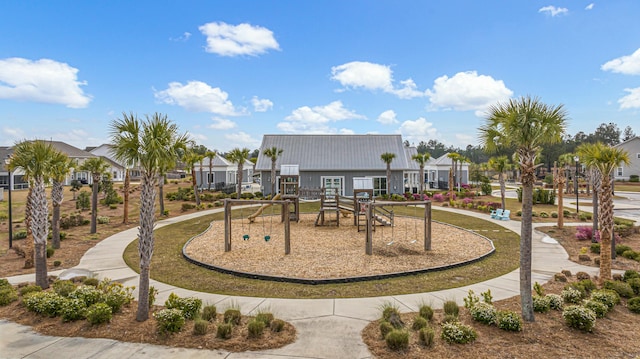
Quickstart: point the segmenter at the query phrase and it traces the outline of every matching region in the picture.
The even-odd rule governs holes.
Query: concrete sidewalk
[[[417,311],[420,303],[429,303],[435,308],[441,308],[444,301],[455,300],[461,305],[469,290],[480,293],[490,289],[495,301],[519,295],[519,269],[502,276],[483,282],[463,287],[433,292],[381,297],[342,299],[285,299],[249,297],[241,297],[195,292],[152,280],[151,284],[159,290],[157,301],[163,303],[173,291],[180,296],[194,296],[200,298],[207,304],[214,304],[219,308],[224,308],[233,303],[239,305],[244,314],[250,315],[261,308],[269,308],[275,316],[292,323],[297,328],[298,338],[294,343],[282,348],[257,352],[230,353],[225,351],[215,351],[175,348],[143,344],[120,342],[104,339],[68,338],[38,335],[26,327],[6,321],[0,321],[0,358],[54,358],[59,354],[66,358],[175,358],[177,354],[181,358],[368,358],[372,357],[359,335],[366,325],[380,316],[379,306],[388,301],[398,305],[403,312]],[[125,264],[122,254],[127,245],[137,237],[137,227],[108,237],[86,253],[76,268],[90,270],[100,278],[108,278],[119,281],[127,285],[138,285],[138,275]],[[560,270],[567,269],[574,273],[580,271],[597,274],[598,268],[582,266],[568,260],[568,255],[555,240],[534,231],[533,242],[532,282],[546,283]],[[520,222],[491,220],[487,214],[463,211],[439,206],[436,210],[459,213],[491,221],[520,234]],[[172,218],[158,222],[156,228],[213,213],[222,209],[215,209]],[[34,281],[34,274],[8,278],[11,283]]]

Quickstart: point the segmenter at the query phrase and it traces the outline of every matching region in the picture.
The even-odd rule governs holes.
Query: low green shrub
[[[477,334],[475,330],[471,327],[463,324],[459,322],[448,322],[442,324],[441,338],[447,342],[451,344],[464,344],[472,342],[477,339]]]
[[[613,290],[618,293],[621,297],[630,298],[634,296],[634,292],[630,285],[628,283],[619,281],[612,281],[608,280],[604,282],[603,287],[605,289],[609,289]]]
[[[496,308],[492,305],[484,302],[479,302],[469,309],[470,314],[473,319],[478,322],[488,325],[495,324],[497,316],[497,312]]]
[[[498,311],[497,314],[496,324],[498,328],[507,331],[513,331],[518,332],[522,330],[523,323],[521,318],[516,312],[508,310],[504,310],[502,311]]]
[[[640,295],[640,278],[631,278],[626,281],[632,289],[633,290],[635,295],[638,296]]]
[[[88,286],[92,286],[97,287],[99,283],[99,282],[98,278],[92,277],[88,277],[90,278],[86,278],[83,282],[84,285]]]
[[[196,208],[196,206],[194,204],[190,203],[182,203],[181,207],[181,211],[185,212],[186,211]]]
[[[60,315],[62,318],[62,320],[66,322],[84,319],[86,315],[87,308],[85,304],[82,300],[78,299],[72,299],[66,298],[62,303],[60,310]]]
[[[600,254],[600,243],[592,243],[590,246],[590,252],[596,254]]]
[[[9,285],[10,286],[1,286],[0,289],[0,306],[5,306],[13,302],[14,301],[18,300],[18,293],[14,287]]]
[[[640,314],[640,297],[634,297],[636,298],[632,298],[627,302],[627,306],[630,311],[637,314]]]
[[[591,310],[595,313],[597,319],[598,318],[604,318],[609,310],[608,306],[599,301],[593,300],[586,300],[583,304],[584,307]]]
[[[54,255],[55,251],[56,250],[52,247],[47,247],[46,250],[46,258],[50,258]]]
[[[402,350],[406,350],[409,345],[409,333],[405,330],[398,329],[394,329],[385,336],[385,341],[389,349],[397,351]]]
[[[552,214],[550,214],[552,218],[557,218],[559,217],[558,212],[554,211],[552,212],[550,213]]]
[[[615,246],[615,251],[617,255],[621,255],[625,252],[631,250],[632,250],[632,248],[626,245],[621,245],[621,244]]]
[[[592,292],[590,298],[592,300],[600,302],[606,305],[610,309],[612,308],[620,302],[620,296],[616,291],[608,289],[597,290]]]
[[[110,284],[105,288],[103,290],[103,301],[112,308],[112,313],[118,313],[124,305],[128,305],[134,298],[132,294],[133,287],[125,287],[120,283],[115,282]]]
[[[419,315],[428,321],[430,321],[433,317],[434,312],[430,305],[425,304],[421,304],[419,308]]]
[[[567,303],[574,304],[578,304],[582,302],[583,296],[583,295],[579,290],[572,287],[569,287],[561,291],[561,296],[564,302]]]
[[[429,327],[424,327],[426,328],[422,328],[419,332],[419,340],[421,344],[427,347],[429,347],[433,346],[435,337],[435,331],[433,328]]]
[[[204,306],[202,311],[201,318],[208,321],[215,321],[217,314],[217,309],[215,305],[207,305],[205,306]]]
[[[588,273],[581,271],[576,273],[576,277],[579,281],[586,280],[590,280],[591,278],[591,277]]]
[[[92,305],[87,309],[86,313],[86,317],[89,323],[95,325],[110,322],[112,315],[112,311],[111,307],[104,303],[97,303]]]
[[[167,309],[163,309],[155,313],[154,316],[157,322],[157,328],[158,332],[162,334],[167,333],[175,333],[181,330],[185,323],[185,318],[183,313],[181,309],[175,308],[171,308]]]
[[[97,288],[92,286],[81,285],[68,295],[69,298],[80,299],[84,301],[86,306],[89,307],[96,303],[101,302],[103,296],[103,292]]]
[[[27,285],[19,289],[19,291],[20,295],[24,297],[25,296],[29,294],[29,293],[38,292],[42,291],[42,288],[40,286],[33,284],[29,285]]]
[[[232,334],[233,326],[231,323],[220,323],[217,328],[216,337],[222,339],[228,339],[230,338]]]
[[[640,273],[634,270],[626,270],[623,275],[623,279],[626,283],[630,279],[636,278],[640,278]]]
[[[70,293],[74,291],[76,288],[76,286],[72,281],[68,280],[56,280],[52,285],[53,288],[55,292],[61,296],[66,297],[68,297]]]
[[[479,302],[479,297],[475,295],[474,291],[469,289],[467,297],[463,298],[465,308],[470,309],[474,306]]]
[[[428,326],[428,321],[424,318],[420,316],[416,316],[412,324],[412,329],[416,331],[418,331]]]
[[[48,291],[32,292],[23,299],[23,303],[28,310],[44,316],[54,317],[58,315],[61,307],[65,298],[54,292]]]
[[[241,321],[241,314],[240,310],[231,308],[225,311],[224,316],[224,323],[228,323],[234,325],[239,325]]]
[[[446,301],[445,301],[443,306],[443,310],[445,314],[452,315],[456,317],[459,315],[459,309],[458,305],[455,301],[450,300]]]
[[[257,338],[261,337],[264,331],[265,327],[265,322],[256,318],[250,320],[247,325],[249,338]]]
[[[565,321],[568,326],[572,328],[577,329],[584,331],[591,332],[596,322],[596,316],[593,311],[582,306],[575,305],[571,305],[564,309],[562,314]]]
[[[279,319],[273,319],[275,320],[271,321],[270,328],[272,332],[280,332],[284,329],[285,323],[283,320]]]
[[[584,289],[587,295],[597,288],[596,284],[590,279],[582,279],[577,282],[577,285]]]
[[[549,311],[550,309],[550,298],[546,296],[541,297],[536,295],[537,296],[533,296],[533,308],[535,312],[544,313]]]
[[[545,296],[549,301],[550,309],[555,310],[562,310],[564,302],[561,296],[557,294],[548,294]]]
[[[195,318],[200,311],[202,304],[202,300],[198,298],[188,297],[182,298],[174,293],[170,293],[169,297],[165,303],[165,307],[168,309],[180,309],[185,319],[190,320]]]
[[[555,274],[554,275],[554,281],[559,282],[567,282],[567,277],[562,273],[557,273]]]

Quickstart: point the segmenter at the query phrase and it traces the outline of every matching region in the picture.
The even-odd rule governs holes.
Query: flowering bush
[[[464,203],[462,204],[468,205],[472,203],[474,199],[466,197],[464,198],[463,198],[462,202]]]
[[[174,293],[171,293],[164,305],[169,309],[180,309],[185,319],[194,319],[199,312],[201,308],[202,304],[202,300],[197,298],[189,297],[185,298],[181,298]]]
[[[578,304],[582,301],[582,293],[578,290],[570,287],[566,289],[564,289],[561,293],[561,295],[565,303]]]
[[[596,314],[591,310],[581,306],[573,305],[566,308],[563,312],[563,317],[568,325],[573,328],[581,330],[590,332],[595,325],[596,319]]]
[[[563,300],[561,296],[557,294],[548,294],[544,297],[548,298],[549,302],[550,309],[555,310],[562,310],[563,308]]]
[[[442,202],[444,201],[444,197],[441,193],[437,193],[433,195],[433,200],[437,202]]]
[[[591,240],[593,237],[593,231],[592,227],[584,226],[578,226],[576,229],[576,239],[579,240]]]
[[[158,326],[158,332],[162,333],[166,333],[168,332],[172,333],[179,332],[184,325],[185,321],[182,310],[174,308],[172,309],[164,309],[154,314],[155,319],[156,318]]]
[[[478,302],[469,309],[471,316],[474,320],[484,324],[490,325],[495,323],[497,318],[497,311],[493,305],[483,302]]]
[[[89,322],[93,325],[104,323],[106,323],[110,321],[112,317],[112,310],[110,306],[104,303],[96,303],[88,308],[86,313],[86,317]]]
[[[23,303],[28,310],[38,314],[53,317],[57,316],[61,308],[65,298],[54,292],[46,291],[48,292],[43,291],[39,292],[33,292],[23,299]]]
[[[508,310],[503,311],[499,311],[497,314],[496,325],[501,329],[507,331],[521,331],[523,323],[521,318],[516,312]]]
[[[598,290],[592,292],[591,296],[591,300],[600,302],[606,305],[610,309],[620,302],[620,297],[616,291],[608,289],[602,289]]]
[[[94,304],[102,301],[102,297],[103,295],[102,291],[92,286],[83,285],[76,288],[73,292],[69,293],[69,298],[75,299],[79,299],[84,301],[86,306],[88,307]]]
[[[477,334],[475,330],[471,327],[463,324],[459,322],[447,322],[442,325],[442,330],[441,335],[442,339],[451,344],[455,343],[462,344],[473,342],[477,338]]]

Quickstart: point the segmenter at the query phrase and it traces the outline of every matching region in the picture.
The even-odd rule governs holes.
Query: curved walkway
[[[519,269],[502,276],[483,282],[463,287],[432,292],[380,297],[340,299],[283,299],[260,297],[241,297],[195,292],[152,280],[151,284],[159,290],[158,302],[164,302],[172,292],[182,296],[195,296],[202,299],[205,304],[214,304],[219,308],[224,308],[233,303],[239,305],[243,313],[251,315],[261,308],[269,308],[276,316],[292,323],[297,329],[298,337],[295,342],[282,348],[257,352],[232,353],[220,350],[215,351],[177,348],[135,343],[120,342],[107,339],[68,338],[39,335],[27,327],[0,319],[0,358],[52,358],[57,353],[70,358],[174,358],[178,355],[182,358],[372,358],[360,335],[361,331],[369,322],[379,318],[379,306],[386,302],[393,302],[405,312],[416,311],[421,303],[429,303],[435,308],[440,308],[445,300],[455,300],[461,305],[469,290],[480,293],[490,289],[495,301],[519,295]],[[138,286],[138,275],[125,264],[122,255],[127,245],[137,237],[137,228],[133,228],[106,238],[86,253],[75,270],[89,270],[101,278],[107,277],[127,285]],[[560,270],[567,269],[574,273],[581,270],[596,275],[598,268],[583,266],[569,261],[567,253],[556,241],[534,230],[532,254],[532,282],[546,283]],[[439,206],[437,210],[459,213],[491,221],[520,234],[520,221],[494,221],[486,214],[463,211]],[[156,228],[213,213],[222,209],[215,209],[176,217],[158,222]],[[22,275],[8,278],[11,283],[34,281],[34,275]]]

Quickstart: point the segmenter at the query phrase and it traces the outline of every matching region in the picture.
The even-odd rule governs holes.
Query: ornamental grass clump
[[[596,314],[591,310],[582,306],[575,305],[571,305],[564,309],[562,314],[565,321],[568,326],[572,328],[584,331],[591,332],[595,326],[596,320]]]
[[[409,332],[405,330],[399,329],[394,329],[385,336],[385,341],[389,349],[394,351],[405,350],[409,347]]]
[[[284,329],[285,323],[283,320],[279,319],[275,319],[271,321],[270,326],[271,331],[277,333],[281,332]]]
[[[426,304],[422,304],[419,308],[419,316],[429,321],[433,318],[434,312],[431,306]]]
[[[227,323],[233,325],[239,325],[241,321],[241,313],[239,309],[230,308],[225,311],[224,316],[224,323]]]
[[[264,323],[266,327],[270,326],[271,322],[274,320],[274,316],[272,313],[268,312],[260,312],[256,314],[255,319]]]
[[[208,321],[215,321],[215,320],[217,316],[217,309],[215,305],[208,305],[203,307],[201,315],[201,318]]]
[[[389,322],[385,321],[381,321],[379,327],[380,333],[382,338],[384,339],[388,333],[390,333],[395,328]]]
[[[413,321],[412,325],[412,329],[416,331],[418,331],[428,326],[428,321],[424,318],[420,316],[416,316]]]
[[[427,347],[429,347],[433,346],[435,337],[435,330],[430,327],[426,327],[419,330],[419,340],[421,344]]]
[[[255,318],[248,322],[247,329],[248,327],[248,337],[251,338],[257,338],[261,337],[264,331],[265,327],[265,323],[262,321]]]
[[[233,326],[231,323],[220,323],[217,328],[216,337],[222,339],[228,339],[230,338],[232,334]]]
[[[477,333],[472,327],[468,326],[456,321],[457,322],[453,322],[443,323],[442,326],[441,338],[448,343],[453,344],[464,344],[472,342],[477,339]]]
[[[398,306],[390,302],[386,302],[381,306],[382,316],[382,320],[389,323],[396,329],[402,329],[405,325],[401,318]]]
[[[208,320],[200,319],[196,319],[194,322],[194,327],[193,334],[196,335],[203,335],[207,334],[208,330],[209,321]]]
[[[444,302],[443,309],[445,315],[451,315],[457,317],[458,317],[459,313],[459,309],[458,305],[455,301],[451,300],[449,300]]]

